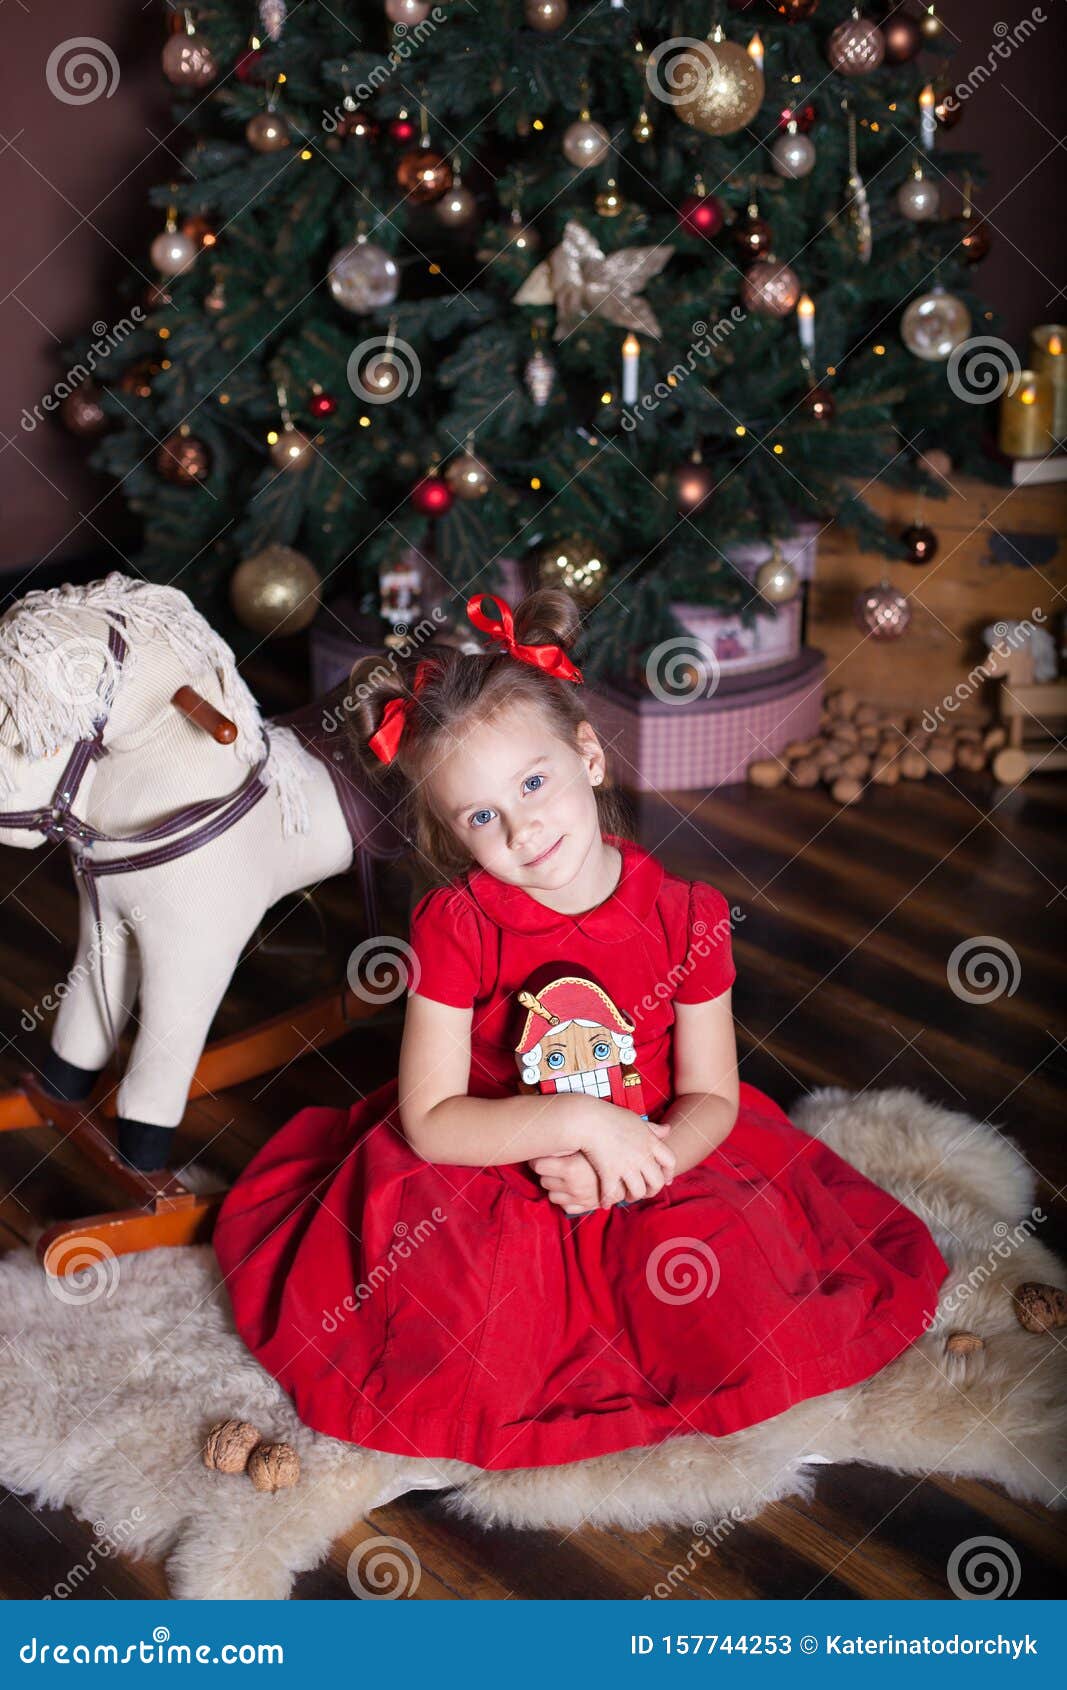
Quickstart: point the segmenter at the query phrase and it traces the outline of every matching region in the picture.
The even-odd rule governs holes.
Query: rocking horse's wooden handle
[[[237,738],[237,728],[235,723],[224,715],[188,685],[183,685],[174,693],[171,703],[191,721],[209,733],[219,744],[231,744]]]

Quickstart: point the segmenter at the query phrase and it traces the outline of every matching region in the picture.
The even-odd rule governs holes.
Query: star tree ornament
[[[563,339],[586,317],[595,317],[658,340],[661,328],[652,310],[641,295],[646,284],[663,270],[675,251],[671,245],[623,248],[607,256],[591,233],[573,218],[565,226],[562,241],[530,274],[513,297],[516,303],[535,306],[556,305],[555,340]]]

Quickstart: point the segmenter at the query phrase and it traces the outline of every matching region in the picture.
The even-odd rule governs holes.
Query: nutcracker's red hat
[[[594,982],[585,977],[565,976],[552,981],[537,992],[524,991],[519,993],[519,1001],[528,1011],[519,1042],[515,1048],[517,1055],[523,1055],[534,1048],[553,1027],[576,1019],[587,1020],[617,1032],[633,1033],[635,1024],[623,1017],[606,992]]]

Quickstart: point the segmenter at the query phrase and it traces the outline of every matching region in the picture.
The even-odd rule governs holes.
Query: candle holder
[[[1053,448],[1053,391],[1051,378],[1043,372],[1025,368],[1015,375],[1002,397],[999,420],[998,447],[1008,457],[1026,459],[1044,457]]]
[[[1047,375],[1052,385],[1053,403],[1052,434],[1058,442],[1067,438],[1067,326],[1058,324],[1041,324],[1031,330],[1031,363],[1034,370]]]

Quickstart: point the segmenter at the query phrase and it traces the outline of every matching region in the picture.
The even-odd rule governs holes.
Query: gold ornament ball
[[[163,441],[155,456],[156,469],[162,478],[174,485],[189,486],[205,480],[210,471],[210,452],[205,443],[191,434],[183,434],[180,430]]]
[[[286,149],[290,144],[290,134],[287,122],[282,116],[273,112],[263,112],[253,117],[246,126],[245,132],[247,140],[254,150],[264,154]]]
[[[600,600],[607,586],[607,569],[597,549],[583,537],[573,536],[543,548],[537,557],[537,578],[540,586],[561,588],[570,593],[581,609],[590,609]]]
[[[445,480],[457,498],[474,501],[488,494],[493,479],[489,470],[473,453],[465,452],[450,461],[445,471]]]
[[[922,34],[928,40],[936,39],[942,32],[942,21],[936,12],[934,5],[927,5],[919,22],[919,27]]]
[[[832,69],[845,76],[860,76],[868,74],[880,66],[885,56],[885,38],[880,28],[869,19],[858,17],[845,20],[832,31],[828,45],[828,56]]]
[[[755,577],[756,588],[766,601],[777,605],[787,603],[796,597],[799,587],[799,581],[793,564],[779,557],[773,556],[758,567]]]
[[[568,0],[524,0],[524,15],[526,23],[533,29],[546,33],[557,31],[568,17]]]
[[[589,119],[579,119],[569,126],[563,136],[562,149],[567,161],[577,168],[586,168],[601,163],[610,150],[610,136],[602,125]]]
[[[164,75],[174,85],[179,88],[198,89],[207,85],[218,76],[218,67],[210,50],[201,37],[182,32],[170,35],[162,51],[162,67]]]
[[[746,310],[781,319],[795,308],[800,295],[800,283],[795,273],[788,265],[773,259],[765,259],[753,264],[746,273],[742,283],[741,294],[742,303]]]
[[[243,625],[253,632],[272,638],[298,633],[312,622],[320,606],[321,582],[317,570],[306,556],[290,547],[273,544],[239,564],[230,581],[230,595],[234,610]]]
[[[725,136],[746,127],[759,111],[764,99],[765,87],[763,74],[745,48],[736,43],[725,41],[708,43],[696,66],[693,93],[683,99],[670,98],[679,118],[692,128],[711,136]]]
[[[596,194],[594,204],[598,215],[607,218],[614,218],[621,214],[624,207],[624,202],[616,184],[614,180]]]
[[[310,466],[314,453],[313,439],[301,430],[290,426],[281,430],[276,441],[270,445],[270,454],[273,464],[280,470],[304,470]]]

